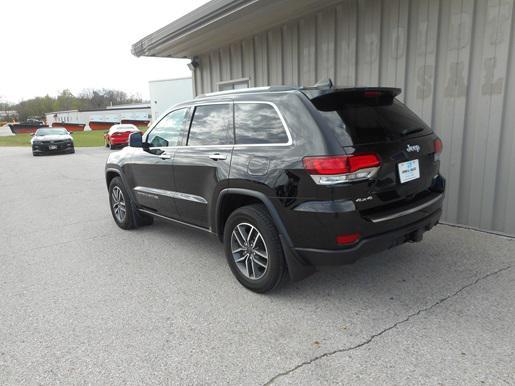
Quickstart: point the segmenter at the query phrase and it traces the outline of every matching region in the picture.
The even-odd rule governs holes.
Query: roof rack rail
[[[261,87],[257,87],[241,89],[218,91],[209,93],[201,94],[195,97],[195,99],[216,96],[232,95],[237,94],[251,93],[260,92],[271,92],[286,91],[299,90],[299,87],[287,86],[265,86]]]
[[[332,79],[328,78],[329,79],[322,80],[318,82],[313,86],[287,86],[283,85],[269,86],[256,87],[241,89],[219,91],[201,94],[195,97],[195,99],[216,96],[230,95],[237,94],[245,93],[262,92],[286,91],[301,90],[329,90],[335,87]]]

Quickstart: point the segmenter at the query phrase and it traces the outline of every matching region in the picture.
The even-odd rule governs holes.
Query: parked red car
[[[115,124],[104,134],[105,146],[111,149],[118,147],[123,147],[128,145],[128,141],[130,134],[141,131],[134,125],[130,124]]]

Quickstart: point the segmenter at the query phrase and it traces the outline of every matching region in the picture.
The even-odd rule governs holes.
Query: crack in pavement
[[[449,223],[444,221],[440,221],[438,225],[442,225],[454,228],[474,231],[475,232],[502,237],[510,241],[511,241],[515,240],[515,236],[509,234],[496,231],[492,231],[478,228],[466,225],[460,224]]]
[[[286,371],[279,373],[266,382],[264,386],[270,385],[280,378],[291,374],[302,367],[310,365],[319,360],[325,358],[330,357],[336,354],[352,351],[367,345],[377,338],[401,325],[406,323],[416,316],[429,311],[435,307],[458,295],[465,290],[490,277],[498,274],[504,271],[511,269],[511,265],[486,274],[463,286],[453,293],[446,296],[440,299],[434,303],[415,312],[410,314],[404,319],[397,322],[375,334],[371,335],[368,339],[354,346],[346,348],[334,350],[317,356],[309,360],[305,361]]]

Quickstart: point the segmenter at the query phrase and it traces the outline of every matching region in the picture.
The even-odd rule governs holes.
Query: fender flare
[[[278,213],[277,210],[270,200],[264,193],[252,190],[240,188],[226,188],[221,191],[218,197],[216,206],[215,219],[215,223],[213,228],[215,229],[215,233],[219,234],[224,230],[219,228],[219,224],[221,209],[221,205],[224,197],[228,194],[237,194],[252,197],[257,199],[265,205],[269,212],[271,216],[273,221],[279,232],[285,239],[288,243],[288,245],[292,246],[291,240],[287,232],[283,222]]]
[[[124,177],[123,177],[120,169],[116,167],[111,167],[111,166],[105,168],[105,172],[106,182],[107,188],[109,188],[109,184],[107,182],[107,174],[110,173],[114,173],[116,174],[124,180]],[[124,183],[125,185],[125,180]]]
[[[127,190],[133,201],[134,203],[134,196],[132,191],[127,183],[125,176],[121,169],[118,167],[114,167],[110,166],[105,168],[105,174],[107,177],[107,173],[111,172],[115,173],[119,177],[120,177]],[[107,189],[109,189],[109,184],[107,184],[107,180],[106,178]]]
[[[283,250],[289,276],[292,281],[298,281],[310,275],[317,269],[303,260],[296,252],[294,248],[293,243],[279,214],[277,210],[271,201],[264,193],[252,190],[240,188],[226,188],[219,193],[216,205],[214,229],[215,233],[219,235],[221,231],[218,226],[220,217],[222,198],[228,194],[236,194],[249,196],[257,199],[263,203],[267,209],[279,233],[279,237]]]

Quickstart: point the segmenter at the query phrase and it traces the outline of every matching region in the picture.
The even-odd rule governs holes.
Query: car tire
[[[39,155],[40,154],[38,154],[34,152],[32,152],[33,156],[35,157]]]
[[[224,237],[225,253],[230,269],[241,284],[254,292],[263,293],[267,292],[278,287],[286,276],[287,270],[278,232],[266,208],[262,205],[257,204],[243,207],[236,210],[229,216],[224,228]]]
[[[111,212],[114,220],[119,227],[125,230],[133,229],[137,227],[136,215],[131,198],[126,189],[120,177],[114,177],[109,184],[109,200]]]
[[[110,147],[108,142],[105,140],[105,147],[108,148]]]
[[[70,154],[74,154],[75,153],[75,149],[73,147],[70,151]]]

